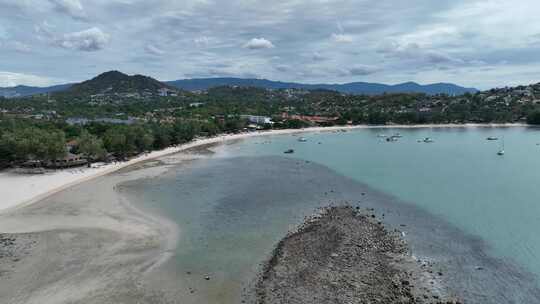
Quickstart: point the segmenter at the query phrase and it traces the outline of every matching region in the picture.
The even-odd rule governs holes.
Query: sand
[[[525,124],[441,124],[437,125],[403,125],[369,126],[365,125],[337,127],[322,127],[288,130],[276,130],[226,135],[210,138],[198,139],[186,144],[142,155],[125,162],[120,162],[104,165],[97,168],[80,168],[64,170],[51,171],[45,174],[37,175],[24,175],[10,171],[0,172],[0,212],[23,207],[39,201],[53,194],[85,181],[114,172],[131,165],[145,161],[180,152],[200,146],[232,140],[257,136],[287,134],[306,132],[327,132],[345,129],[390,128],[464,128],[487,127],[525,127]]]
[[[147,274],[154,274],[161,264],[169,259],[176,244],[179,231],[176,225],[165,218],[144,213],[133,207],[121,194],[120,184],[133,179],[152,178],[167,171],[167,164],[123,173],[114,174],[80,184],[28,206],[9,210],[0,214],[0,303],[130,303],[172,303],[174,298],[158,288],[150,288],[147,283]]]
[[[42,175],[18,175],[12,172],[0,172],[0,302],[9,304],[28,303],[181,303],[175,281],[167,280],[167,273],[160,266],[171,257],[181,232],[174,223],[157,215],[144,213],[134,207],[123,197],[120,185],[124,182],[141,178],[153,178],[167,171],[170,165],[185,160],[187,155],[180,152],[210,144],[256,136],[305,132],[334,131],[344,129],[374,128],[366,126],[315,128],[299,130],[281,130],[232,135],[197,140],[188,144],[150,153],[122,163],[111,164],[98,168],[87,168],[57,171]],[[500,127],[500,125],[437,125],[433,126],[406,126],[411,127]],[[146,167],[143,162],[161,158]],[[399,126],[385,126],[385,128],[396,128]],[[126,167],[136,165],[141,168]],[[164,157],[170,161],[162,161]]]

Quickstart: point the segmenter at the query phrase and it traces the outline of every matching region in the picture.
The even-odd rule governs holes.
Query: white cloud
[[[206,36],[199,36],[201,37],[196,37],[194,40],[194,42],[197,46],[202,47],[207,46],[209,44],[210,40],[210,38]]]
[[[83,6],[80,2],[79,0],[49,0],[54,6],[57,11],[61,13],[64,13],[70,16],[75,19],[85,19],[86,17],[86,13]]]
[[[16,73],[4,71],[0,71],[0,87],[11,87],[19,85],[42,86],[46,86],[50,85],[55,82],[52,79],[44,77],[28,74]]]
[[[152,44],[147,44],[145,47],[145,51],[150,54],[153,55],[158,55],[156,56],[164,55],[165,53],[165,51]]]
[[[32,51],[31,47],[28,45],[24,43],[17,41],[12,41],[4,42],[0,41],[0,49],[4,49],[21,53],[28,53]]]
[[[335,42],[344,43],[350,43],[354,40],[352,36],[350,35],[345,34],[341,33],[339,34],[333,33],[331,36],[331,37]]]
[[[55,43],[59,46],[64,48],[69,49],[84,51],[97,51],[103,49],[108,43],[110,39],[110,35],[106,34],[100,28],[94,27],[89,29],[77,32],[66,34],[59,38],[55,39]]]
[[[264,38],[254,38],[249,41],[243,46],[244,48],[253,49],[268,49],[273,48],[275,47],[272,42]]]
[[[11,45],[14,50],[18,52],[24,53],[28,53],[32,51],[31,47],[28,45],[24,43],[18,41],[14,41]]]

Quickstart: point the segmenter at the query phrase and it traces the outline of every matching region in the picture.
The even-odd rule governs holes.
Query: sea
[[[423,128],[367,129],[260,136],[219,144],[202,157],[173,166],[158,178],[135,180],[123,185],[128,199],[140,207],[167,217],[177,223],[180,231],[178,245],[166,268],[177,279],[184,303],[238,303],[249,297],[263,263],[268,260],[278,241],[321,207],[346,204],[356,206],[374,213],[391,229],[398,229],[407,241],[415,258],[421,263],[428,263],[443,274],[442,280],[449,290],[467,303],[540,303],[540,129],[529,127],[496,128],[492,127],[468,127],[464,128]],[[386,141],[391,135],[398,135],[396,141]],[[505,155],[497,155],[504,148]],[[291,148],[295,153],[285,154]],[[494,136],[499,140],[486,140]]]

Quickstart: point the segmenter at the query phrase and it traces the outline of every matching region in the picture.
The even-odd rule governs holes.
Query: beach
[[[209,138],[198,139],[180,146],[167,148],[163,150],[155,151],[136,157],[128,161],[102,165],[97,168],[77,168],[65,170],[52,171],[41,175],[26,175],[14,173],[10,171],[0,172],[0,193],[2,197],[0,204],[0,211],[23,207],[39,201],[53,194],[85,181],[105,175],[138,163],[177,153],[200,146],[257,136],[288,134],[307,132],[330,132],[340,130],[367,129],[422,128],[459,128],[526,127],[526,124],[438,124],[436,125],[396,125],[374,126],[363,125],[355,126],[317,127],[312,128],[263,131],[220,136]]]
[[[187,161],[201,157],[200,153],[191,153],[191,149],[203,148],[208,145],[258,136],[312,132],[337,132],[341,130],[368,128],[382,128],[374,126],[356,126],[261,132],[224,136],[197,140],[185,145],[147,154],[123,163],[110,164],[99,168],[82,168],[35,176],[15,176],[11,173],[0,173],[0,185],[3,197],[0,220],[0,303],[192,303],[184,300],[186,295],[203,288],[199,285],[187,290],[188,285],[171,275],[171,268],[163,267],[169,261],[183,232],[178,225],[168,218],[154,213],[144,211],[125,198],[123,185],[131,181],[157,179],[171,169]],[[261,169],[260,176],[269,168],[289,168],[291,176],[278,186],[281,190],[288,183],[292,188],[285,193],[293,193],[303,181],[294,176],[300,170],[306,170],[315,165],[291,160],[268,159],[269,167]],[[432,126],[406,126],[412,128],[502,127],[507,125],[436,125]],[[338,190],[344,183],[333,185],[329,182],[323,182],[325,191],[339,199],[340,193],[350,192]],[[219,279],[213,276],[207,281],[204,273],[190,274],[198,284],[210,284]],[[314,183],[311,201],[324,194],[315,191],[318,187]],[[360,199],[366,190],[358,189],[354,197]],[[418,219],[414,217],[407,224],[410,230]],[[374,199],[372,204],[380,206],[381,199]],[[273,161],[286,163],[279,166],[272,165]],[[234,199],[238,204],[247,203],[240,199]],[[352,184],[348,189],[357,189],[357,184]],[[384,128],[398,128],[401,126],[386,126]],[[254,167],[251,162],[244,167]],[[238,210],[244,210],[244,206],[238,206]],[[315,210],[306,207],[307,212]],[[336,177],[329,177],[331,182]],[[268,193],[275,191],[269,188]],[[265,180],[264,185],[270,184]]]
[[[163,293],[149,289],[145,284],[146,274],[151,273],[170,257],[170,252],[175,246],[179,231],[175,224],[161,217],[144,213],[134,207],[120,195],[118,185],[134,178],[151,178],[163,173],[166,167],[153,164],[153,166],[125,174],[114,174],[73,186],[67,190],[52,194],[43,200],[24,207],[4,211],[0,216],[0,303],[133,303],[137,301],[148,303],[169,303]]]

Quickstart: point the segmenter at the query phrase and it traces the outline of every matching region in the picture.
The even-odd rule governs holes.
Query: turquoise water
[[[266,144],[260,139],[252,139],[231,149],[238,155],[277,155],[290,148],[295,150],[293,157],[309,160],[325,165],[342,174],[397,197],[443,218],[470,234],[480,237],[493,247],[496,254],[513,258],[532,272],[540,276],[540,172],[540,130],[531,128],[487,129],[482,128],[468,129],[446,129],[363,130],[344,133],[325,133],[301,135],[309,140],[305,143],[298,142],[295,136],[271,137]],[[377,134],[393,134],[399,132],[403,137],[398,142],[390,143],[378,138]],[[502,156],[497,155],[502,141],[486,141],[487,136],[496,136],[504,140],[506,154]],[[418,138],[432,137],[435,143],[418,143]]]
[[[540,274],[540,145],[540,130],[529,128],[449,128],[435,129],[364,130],[256,137],[217,147],[215,156],[176,167],[158,179],[142,180],[131,185],[132,199],[158,210],[177,222],[182,232],[172,267],[185,286],[196,286],[197,291],[186,293],[185,303],[238,303],[242,291],[252,283],[259,264],[267,258],[276,242],[318,207],[336,203],[349,203],[376,208],[379,214],[386,213],[386,224],[405,230],[416,255],[438,261],[454,291],[467,299],[466,303],[534,303],[540,301],[537,278]],[[382,133],[390,135],[399,132],[404,136],[396,142],[389,143],[376,136]],[[487,136],[504,138],[506,155],[497,155],[502,141],[486,141]],[[419,143],[418,138],[433,137],[434,143]],[[295,149],[295,154],[283,154],[286,149]],[[213,277],[209,282],[202,279],[207,273]],[[298,142],[300,136],[307,138],[308,142]]]

